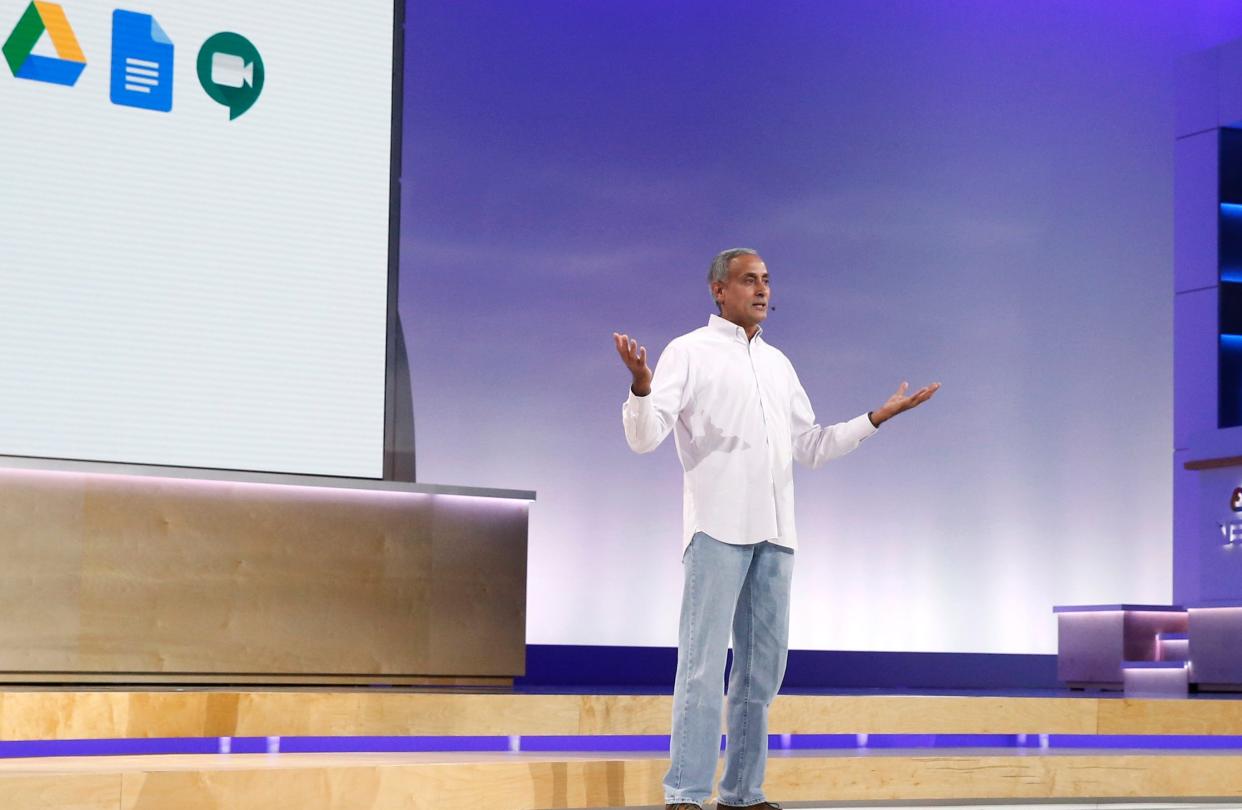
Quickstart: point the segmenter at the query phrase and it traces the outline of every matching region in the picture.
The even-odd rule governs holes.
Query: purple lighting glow
[[[485,752],[667,752],[669,741],[668,735],[489,736],[269,737],[112,739],[0,742],[0,759],[180,754],[259,754],[401,752],[420,753]],[[855,750],[862,756],[872,749],[940,750],[992,748],[1053,749],[1242,750],[1242,736],[1170,735],[1054,735],[1032,734],[891,734],[887,735],[811,734],[768,735],[770,750]]]

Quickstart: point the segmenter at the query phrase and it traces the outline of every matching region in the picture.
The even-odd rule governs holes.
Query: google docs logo
[[[174,45],[157,21],[150,15],[116,9],[113,14],[113,36],[112,69],[110,96],[114,104],[170,113],[173,103]]]
[[[28,6],[1,50],[14,77],[73,87],[86,65],[86,59],[61,6],[54,3],[34,0]],[[57,55],[53,57],[33,54],[33,49],[46,30]]]

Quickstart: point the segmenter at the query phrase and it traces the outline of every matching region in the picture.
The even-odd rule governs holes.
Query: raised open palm
[[[647,363],[647,349],[625,334],[613,332],[615,347],[623,362],[631,374],[633,379],[631,389],[636,396],[645,396],[650,393],[653,374]]]

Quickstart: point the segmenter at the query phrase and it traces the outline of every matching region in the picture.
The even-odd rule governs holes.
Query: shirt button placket
[[[772,471],[771,446],[761,384],[755,362],[753,339],[747,342],[746,348],[759,405],[764,434],[766,455],[769,468],[769,479],[771,483],[772,493],[773,514],[776,518],[778,534],[780,530],[778,503],[775,476]]]

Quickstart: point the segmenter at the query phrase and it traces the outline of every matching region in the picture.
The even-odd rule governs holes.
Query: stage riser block
[[[0,739],[11,741],[208,737],[611,735],[668,735],[672,698],[662,695],[581,695],[447,694],[361,690],[329,692],[295,690],[246,692],[204,691],[90,692],[49,690],[0,692]],[[1173,701],[1109,698],[1028,698],[921,696],[825,696],[779,695],[771,710],[769,731],[774,734],[981,734],[1144,735],[1242,735],[1242,701],[1203,699]]]

